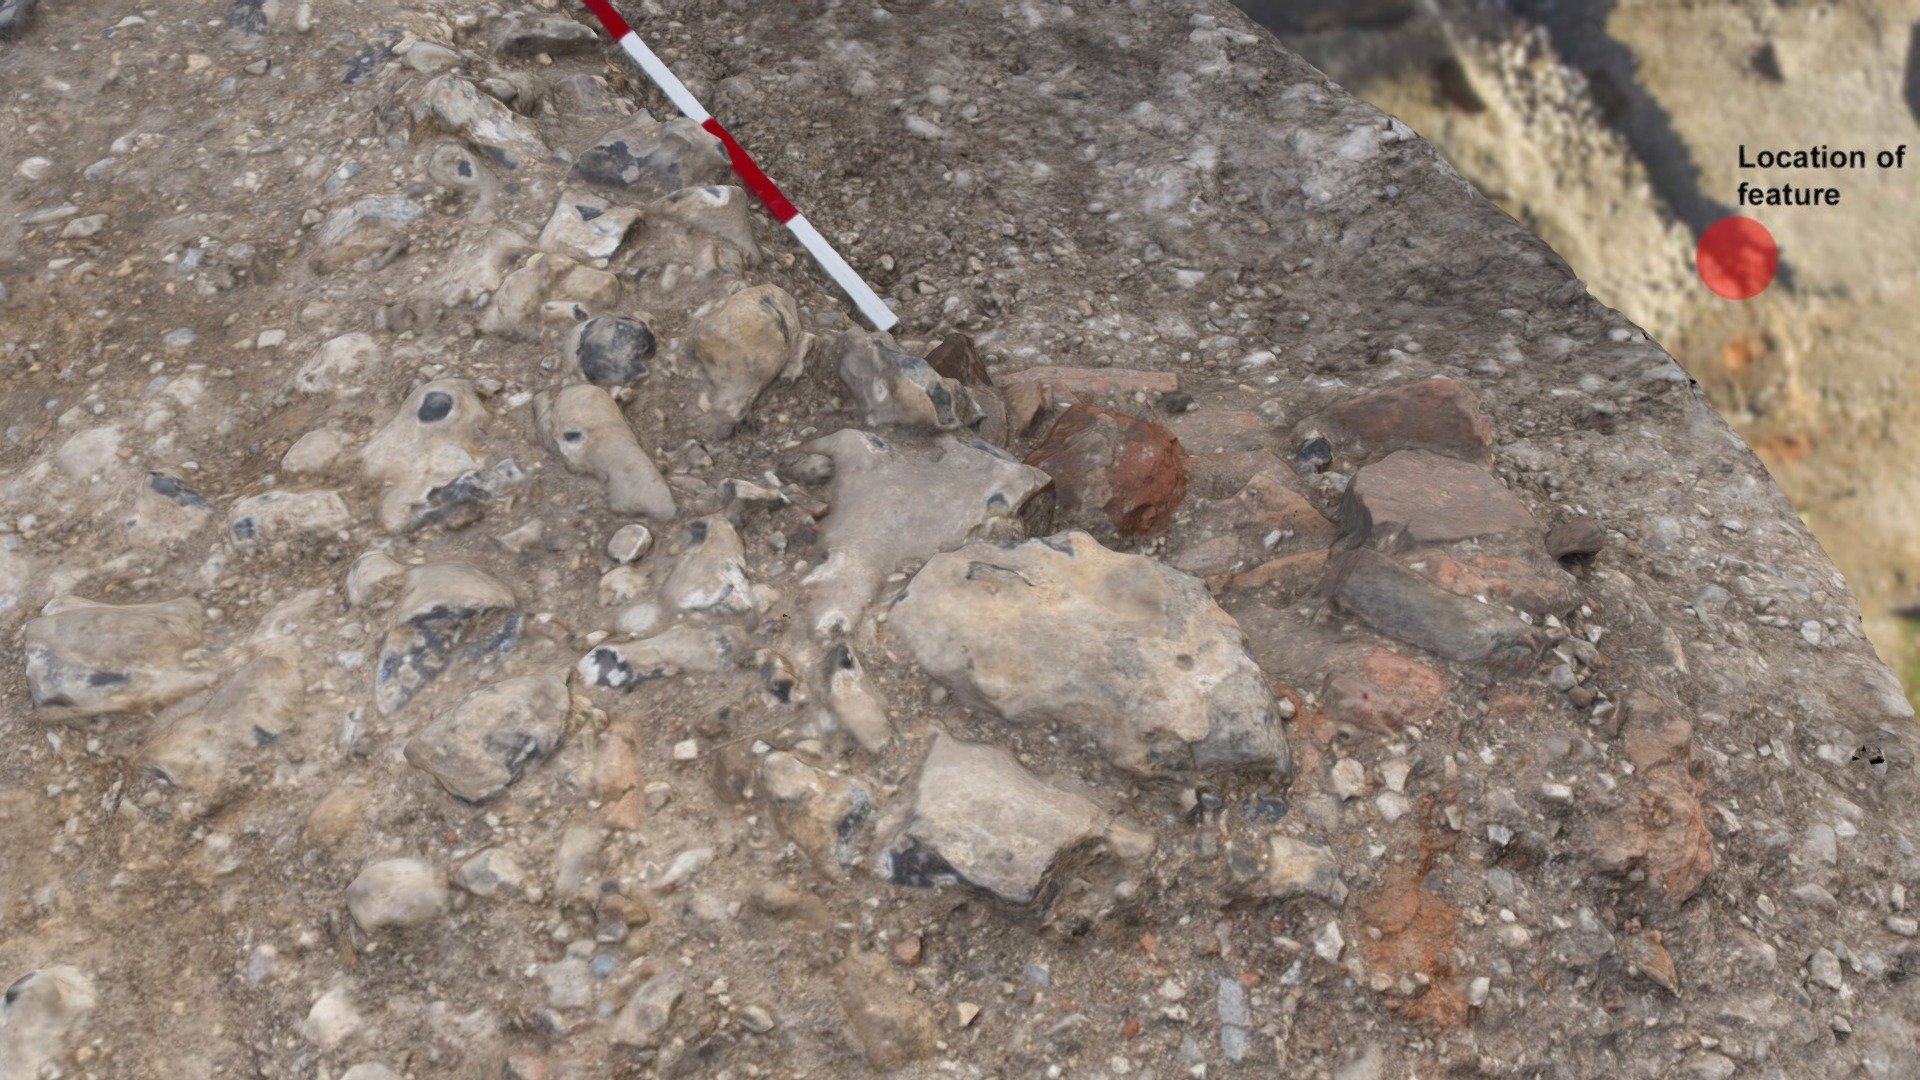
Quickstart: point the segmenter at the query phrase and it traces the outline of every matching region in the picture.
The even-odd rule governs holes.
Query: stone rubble
[[[1844,582],[1675,366],[1393,120],[1360,106],[1217,4],[1024,4],[1011,21],[950,4],[893,16],[871,5],[631,5],[649,41],[741,130],[904,319],[893,334],[869,333],[731,176],[719,142],[669,109],[570,8],[237,1],[177,18],[0,1],[8,189],[1,218],[0,623],[10,647],[0,791],[0,1076],[512,1077],[1900,1075],[1913,1058],[1911,972],[1920,968],[1912,712],[1868,650]],[[1072,160],[1026,161],[998,142],[1014,123]]]

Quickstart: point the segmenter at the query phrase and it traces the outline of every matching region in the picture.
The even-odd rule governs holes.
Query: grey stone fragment
[[[597,45],[597,36],[592,28],[565,16],[528,12],[510,13],[495,45],[496,51],[506,56],[531,56],[537,54],[556,56],[591,50]]]
[[[695,242],[719,241],[738,255],[729,257],[725,252],[695,255],[696,262],[737,269],[758,266],[762,253],[754,234],[755,200],[742,188],[724,183],[683,188],[657,200],[647,207],[647,220],[655,226],[676,226]],[[675,229],[659,228],[657,233],[671,236]]]
[[[516,170],[524,163],[545,157],[549,151],[538,135],[498,100],[480,91],[471,81],[452,74],[445,74],[432,79],[423,89],[412,110],[416,123],[431,118],[447,131],[464,139],[502,168]]]
[[[636,208],[614,206],[598,196],[572,192],[561,195],[536,243],[540,250],[565,256],[583,262],[609,258],[619,250],[640,214]]]
[[[326,538],[352,527],[352,517],[345,501],[337,491],[293,491],[273,490],[238,500],[229,512],[228,533],[233,542],[242,546],[305,538]]]
[[[349,886],[346,895],[349,912],[361,929],[369,932],[390,928],[413,928],[432,922],[445,915],[451,905],[448,893],[431,867],[421,859],[395,858],[375,862],[364,868]]]
[[[730,165],[720,142],[693,120],[679,116],[662,124],[643,110],[600,138],[577,158],[573,175],[589,183],[665,196],[686,188],[722,182],[730,175]]]
[[[743,664],[751,657],[751,644],[745,632],[736,626],[725,625],[706,627],[680,626],[638,641],[598,645],[577,664],[580,675],[594,686],[627,690],[641,682],[688,672],[719,672]]]
[[[970,701],[1015,722],[1054,721],[1097,741],[1114,765],[1141,776],[1172,776],[1223,769],[1253,769],[1285,778],[1291,774],[1290,751],[1277,729],[1274,700],[1265,676],[1248,656],[1238,624],[1215,604],[1202,582],[1142,556],[1112,552],[1081,531],[1013,544],[976,543],[929,559],[894,606],[888,626],[925,671]]]
[[[297,663],[289,656],[270,652],[248,661],[199,707],[172,721],[141,752],[137,760],[140,770],[164,789],[191,797],[204,810],[212,810],[232,795],[239,782],[238,771],[249,758],[276,744],[292,730],[304,702],[305,681]]]
[[[1539,652],[1541,642],[1536,632],[1519,618],[1493,606],[1447,592],[1376,551],[1361,548],[1348,554],[1329,571],[1333,601],[1343,610],[1358,617],[1379,633],[1451,660],[1470,663],[1485,662],[1501,667],[1528,661]]]
[[[852,866],[860,860],[862,846],[871,833],[876,806],[866,786],[815,767],[786,752],[776,750],[762,757],[758,773],[758,788],[768,804],[770,815],[778,830],[820,865]]]
[[[1056,869],[1104,837],[1103,812],[1091,801],[1039,781],[1002,749],[964,742],[937,734],[919,775],[911,815],[887,841],[878,861],[879,872],[893,884],[917,886],[956,884],[976,888],[1012,904],[1050,903],[1054,892]]]
[[[505,891],[520,893],[525,887],[525,873],[507,852],[499,848],[489,848],[474,855],[461,865],[456,874],[456,883],[463,889],[476,896],[491,897]]]
[[[512,589],[470,563],[451,561],[424,565],[407,571],[404,591],[394,607],[391,626],[385,636],[375,674],[374,701],[382,714],[391,714],[400,709],[456,660],[464,658],[478,662],[511,650],[517,644],[522,618]]]
[[[216,677],[189,656],[201,646],[206,626],[199,605],[186,597],[159,603],[112,605],[64,596],[53,601],[23,629],[27,686],[38,720],[67,721],[112,714],[149,711],[168,705],[210,685]]]
[[[678,558],[661,586],[661,599],[672,608],[686,612],[723,616],[742,615],[752,612],[755,607],[751,584],[746,575],[744,546],[737,532],[723,515],[710,515],[691,522],[682,534]]]
[[[593,384],[610,390],[632,385],[649,373],[648,362],[656,352],[655,337],[646,323],[634,318],[612,316],[589,319],[577,325],[569,335],[563,348],[563,356],[569,372]]]
[[[530,768],[554,753],[564,733],[571,704],[565,681],[552,675],[533,675],[503,681],[477,690],[419,731],[407,742],[405,756],[410,763],[432,775],[449,793],[468,802],[481,803],[498,797]]]
[[[93,977],[70,965],[55,965],[28,972],[6,985],[0,1000],[0,1076],[27,1078],[67,1075],[52,1064],[72,1050],[74,1041],[98,1002]]]
[[[652,978],[638,987],[612,1023],[610,1038],[614,1044],[646,1049],[658,1046],[675,1008],[685,990],[684,979],[676,972],[668,972]]]
[[[1400,450],[1358,471],[1347,489],[1340,513],[1341,526],[1367,543],[1392,549],[1444,543],[1510,533],[1537,534],[1540,527],[1531,514],[1503,483],[1478,464],[1423,450]]]
[[[878,335],[851,328],[841,333],[829,346],[839,376],[853,396],[866,424],[873,426],[892,426],[925,431],[949,431],[960,427],[974,416],[973,403],[966,389],[957,382],[939,375],[925,360],[895,348]]]
[[[534,419],[545,445],[563,460],[570,472],[597,478],[606,488],[610,509],[621,515],[641,515],[657,521],[671,521],[676,514],[675,498],[665,479],[640,444],[619,407],[606,390],[592,384],[578,383],[534,397]]]
[[[1047,475],[986,444],[943,435],[930,443],[888,439],[849,428],[809,443],[804,449],[827,459],[831,481],[828,498],[832,508],[820,526],[829,558],[805,580],[813,590],[809,622],[819,636],[845,635],[856,626],[889,573],[974,540],[1023,535],[1017,516],[1030,498],[1048,484]]]
[[[1325,846],[1274,834],[1268,840],[1267,864],[1258,886],[1262,895],[1270,899],[1285,900],[1301,897],[1317,897],[1338,906],[1343,905],[1348,894],[1338,864]]]
[[[470,383],[459,379],[442,379],[418,387],[361,451],[364,475],[382,486],[377,518],[384,529],[397,532],[437,525],[459,527],[476,521],[500,489],[513,481],[510,473],[501,471],[506,462],[488,470],[478,440],[488,415]]]

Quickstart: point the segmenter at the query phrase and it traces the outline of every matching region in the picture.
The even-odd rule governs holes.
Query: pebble
[[[449,895],[432,868],[422,860],[411,858],[394,858],[376,862],[363,869],[350,885],[346,894],[349,910],[358,926],[369,932],[389,928],[415,928],[440,919],[449,909]]]
[[[635,523],[630,523],[617,530],[609,540],[606,551],[609,557],[620,564],[631,564],[644,557],[653,545],[653,534],[646,526]]]
[[[73,219],[63,228],[60,235],[64,239],[86,239],[97,235],[106,228],[109,219],[107,214],[95,214]]]

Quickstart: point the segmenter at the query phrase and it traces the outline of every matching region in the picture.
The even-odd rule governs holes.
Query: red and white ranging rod
[[[711,115],[653,51],[640,38],[608,0],[583,0],[585,5],[653,83],[665,94],[679,111],[719,139],[727,150],[733,169],[745,187],[759,197],[774,218],[787,227],[819,265],[852,300],[868,322],[881,332],[893,328],[899,320],[865,281],[839,254],[831,244],[794,206],[725,128]]]

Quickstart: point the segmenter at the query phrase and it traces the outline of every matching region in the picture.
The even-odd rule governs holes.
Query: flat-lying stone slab
[[[1368,543],[1398,548],[1439,544],[1503,534],[1538,532],[1539,524],[1526,507],[1503,483],[1479,465],[1423,450],[1401,450],[1357,472],[1347,490],[1340,514],[1342,528]]]

